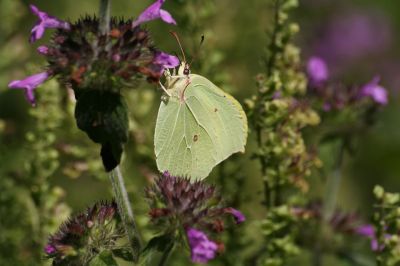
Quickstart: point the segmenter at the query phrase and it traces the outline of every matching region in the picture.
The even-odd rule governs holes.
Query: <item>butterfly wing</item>
[[[193,74],[191,77],[191,86],[187,88],[185,93],[187,105],[197,119],[197,122],[202,125],[210,137],[214,145],[214,151],[215,165],[224,160],[234,153],[239,152],[244,152],[247,139],[247,118],[240,104],[230,95],[220,89],[210,81],[202,76]]]
[[[221,90],[205,78],[198,75],[190,75],[191,82],[185,91],[185,101],[180,101],[178,97],[171,97],[167,103],[161,103],[157,120],[155,134],[155,149],[157,160],[157,165],[160,171],[169,171],[172,175],[189,177],[193,179],[202,179],[208,176],[213,167],[235,152],[244,151],[247,137],[247,120],[243,110],[238,102],[231,96]],[[183,91],[179,87],[176,91]]]

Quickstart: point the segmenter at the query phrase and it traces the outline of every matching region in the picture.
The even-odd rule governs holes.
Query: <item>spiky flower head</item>
[[[146,189],[145,193],[151,208],[149,214],[153,223],[157,225],[168,234],[172,234],[179,239],[187,239],[191,252],[192,261],[203,263],[215,257],[217,250],[223,250],[223,244],[217,245],[215,241],[210,240],[204,232],[217,233],[224,231],[224,218],[228,215],[233,217],[235,223],[239,224],[245,221],[245,216],[239,211],[233,208],[224,206],[223,199],[219,196],[215,187],[202,181],[197,181],[191,182],[190,179],[171,176],[168,172],[164,172],[160,177],[155,180],[155,184]]]
[[[124,87],[131,87],[137,85],[137,80],[147,79],[148,81],[157,82],[163,73],[164,67],[164,61],[160,60],[160,55],[163,53],[156,49],[151,39],[149,32],[139,26],[132,27],[132,20],[120,20],[112,18],[110,24],[110,32],[105,35],[100,31],[100,21],[95,17],[88,16],[79,20],[70,26],[70,30],[58,29],[51,39],[51,43],[46,48],[41,47],[42,54],[45,56],[49,64],[49,68],[55,75],[59,75],[62,80],[67,83],[72,85],[75,90],[84,89],[109,90],[118,91]]]
[[[56,29],[56,33],[52,37],[49,45],[42,45],[37,48],[38,53],[46,57],[48,64],[47,75],[52,76],[59,75],[60,79],[69,84],[75,89],[113,90],[118,92],[121,88],[136,85],[135,81],[145,78],[149,81],[158,81],[163,73],[165,67],[173,68],[179,65],[179,58],[166,54],[156,49],[152,42],[148,31],[142,28],[141,23],[160,18],[167,23],[177,24],[171,15],[161,7],[165,1],[158,0],[141,14],[137,20],[119,20],[111,17],[110,26],[110,32],[105,33],[100,30],[100,21],[95,17],[86,16],[74,23],[61,20],[44,12],[34,5],[30,5],[31,12],[39,18],[31,32],[30,42],[32,43],[42,38],[46,29]],[[13,88],[25,89],[29,94],[33,94],[27,98],[34,106],[35,102],[32,89],[28,90],[24,84],[18,87],[12,80]],[[40,84],[34,84],[35,88]]]
[[[189,179],[172,176],[166,172],[156,180],[154,185],[146,189],[145,193],[150,203],[151,209],[149,214],[153,222],[156,224],[187,228],[195,226],[202,229],[206,230],[210,229],[218,232],[223,230],[224,226],[223,219],[227,214],[232,215],[234,219],[238,224],[245,220],[244,216],[239,211],[229,207],[224,206],[222,199],[217,192],[215,186],[207,184],[203,181],[197,181],[191,182]]]
[[[59,230],[49,238],[48,242],[44,250],[48,258],[53,259],[53,265],[88,265],[89,262],[104,250],[109,250],[117,252],[125,251],[129,250],[128,246],[120,243],[128,243],[123,241],[125,234],[124,228],[121,222],[116,203],[101,202],[90,207],[84,212],[79,213],[60,226]]]

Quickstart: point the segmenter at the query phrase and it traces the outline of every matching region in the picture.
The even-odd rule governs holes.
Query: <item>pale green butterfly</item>
[[[220,89],[205,77],[195,74],[191,74],[177,35],[173,33],[181,48],[184,60],[181,64],[176,75],[175,68],[172,74],[169,70],[165,70],[166,82],[164,86],[160,84],[166,94],[160,105],[156,124],[154,141],[157,166],[161,172],[168,171],[171,175],[190,178],[194,180],[206,178],[214,167],[234,153],[239,152],[244,152],[248,133],[247,119],[242,107],[236,99]]]

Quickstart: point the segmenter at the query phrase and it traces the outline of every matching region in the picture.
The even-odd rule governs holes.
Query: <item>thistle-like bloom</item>
[[[328,80],[329,74],[328,68],[325,61],[321,58],[316,56],[313,56],[308,60],[307,65],[307,73],[309,78],[310,84],[313,87],[318,87]]]
[[[146,9],[141,13],[137,20],[135,20],[132,24],[133,27],[135,27],[145,22],[146,22],[160,18],[165,22],[171,24],[176,24],[176,22],[168,11],[161,9],[161,6],[164,4],[165,0],[158,0],[155,2]]]
[[[217,244],[209,239],[204,232],[218,233],[224,230],[224,224],[223,219],[228,214],[232,216],[237,225],[245,221],[244,215],[239,211],[233,208],[223,206],[222,200],[217,193],[215,187],[207,184],[203,181],[199,181],[191,182],[189,179],[171,176],[167,171],[163,175],[156,180],[154,185],[145,190],[146,196],[149,200],[151,208],[149,213],[153,222],[168,232],[180,231],[184,231],[188,238],[193,262],[204,263],[216,256]]]
[[[14,89],[24,89],[27,100],[34,106],[36,104],[35,100],[34,91],[35,89],[49,78],[50,74],[47,72],[42,72],[28,77],[22,80],[15,80],[9,83],[7,87]]]
[[[70,24],[55,17],[51,16],[44,12],[40,10],[34,5],[30,5],[30,8],[33,14],[35,14],[39,19],[33,28],[32,27],[30,41],[32,43],[36,41],[41,38],[44,35],[45,29],[50,28],[57,28],[67,30],[71,29],[70,28]]]
[[[189,179],[171,176],[167,171],[161,177],[157,179],[154,186],[150,187],[146,190],[146,197],[150,200],[151,206],[150,215],[155,223],[164,223],[167,219],[172,224],[176,221],[185,228],[193,227],[195,225],[199,228],[206,229],[216,229],[221,223],[225,215],[228,214],[232,216],[237,224],[245,221],[244,215],[239,211],[233,208],[222,206],[221,199],[217,193],[215,187],[202,181],[191,182]]]
[[[179,60],[176,56],[169,55],[157,50],[152,43],[151,37],[148,31],[139,27],[132,28],[130,20],[126,21],[111,18],[109,38],[105,37],[99,29],[99,22],[98,18],[86,17],[71,25],[71,30],[68,31],[60,30],[54,35],[45,55],[49,64],[50,69],[63,80],[72,85],[73,90],[83,90],[92,89],[117,91],[123,88],[136,86],[139,80],[146,79],[152,82],[158,82],[165,68],[174,67],[179,65]]]
[[[141,28],[139,24],[159,16],[168,23],[175,23],[168,11],[160,9],[164,1],[158,1],[151,6],[139,17],[140,21],[134,28],[132,20],[123,21],[111,17],[109,36],[105,36],[99,29],[99,19],[88,17],[71,24],[51,16],[31,4],[31,11],[40,18],[31,31],[30,41],[34,42],[42,37],[46,29],[51,28],[58,29],[51,39],[50,43],[37,48],[37,52],[45,57],[48,62],[48,72],[53,76],[58,76],[60,80],[72,86],[75,91],[75,95],[80,95],[76,90],[111,90],[118,93],[122,88],[137,86],[138,80],[146,79],[151,82],[158,82],[166,68],[172,68],[179,65],[179,58],[162,52],[155,48],[147,30]],[[48,78],[48,74],[44,72],[20,81],[14,81],[9,84],[9,88],[22,88],[26,89],[27,100],[34,105],[35,101],[33,90]]]
[[[201,231],[191,228],[187,229],[187,236],[189,244],[191,251],[191,258],[192,262],[204,264],[211,260],[216,256],[218,249],[218,245],[214,242],[208,239],[207,235]]]
[[[125,236],[124,229],[120,221],[116,202],[106,203],[101,202],[87,209],[87,211],[78,214],[62,225],[56,233],[50,237],[48,242],[44,249],[47,257],[53,259],[53,265],[88,265],[90,261],[103,249],[112,250],[121,248],[117,241]],[[128,250],[128,246],[122,248]]]
[[[360,92],[362,97],[369,97],[375,102],[378,104],[382,105],[386,105],[388,102],[388,94],[386,89],[379,85],[380,79],[380,77],[376,76],[368,83],[361,88],[361,92]]]

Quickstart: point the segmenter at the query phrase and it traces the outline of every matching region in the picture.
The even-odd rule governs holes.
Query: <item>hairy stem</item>
[[[132,250],[132,255],[134,259],[134,262],[137,262],[141,248],[141,240],[136,225],[133,212],[131,207],[126,189],[123,178],[119,166],[118,166],[113,170],[111,171],[109,175],[113,188],[114,196],[118,206],[119,212],[129,240]]]
[[[110,28],[110,20],[111,0],[100,0],[99,16],[100,20],[100,30],[103,35],[105,35],[109,32]]]

